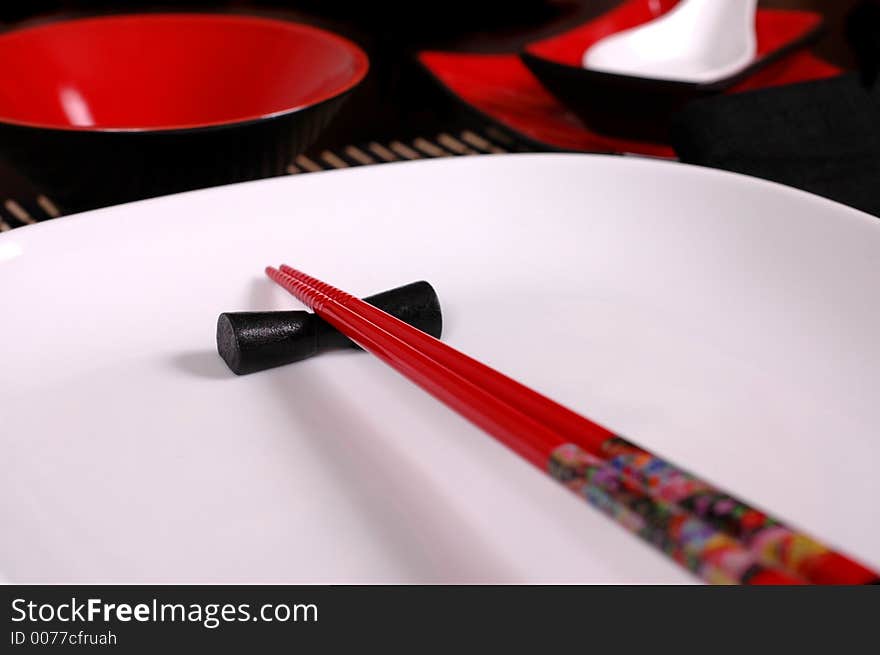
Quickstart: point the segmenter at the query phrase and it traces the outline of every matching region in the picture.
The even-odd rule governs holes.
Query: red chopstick
[[[672,508],[669,521],[659,521],[667,511],[656,508],[641,490],[622,488],[619,476],[600,461],[566,442],[565,437],[432,359],[402,339],[361,316],[357,312],[325,294],[320,290],[274,269],[266,269],[270,276],[357,343],[402,373],[540,468],[551,472],[558,479],[623,525],[664,550],[709,582],[765,584],[769,583],[796,584],[800,580],[761,565],[740,543],[694,517]],[[670,534],[669,525],[674,522],[678,534]]]
[[[542,469],[548,470],[591,502],[655,543],[665,537],[667,552],[679,552],[693,564],[695,554],[699,563],[692,566],[708,581],[764,582],[863,583],[875,581],[878,574],[754,509],[547,398],[375,308],[331,286],[285,265],[280,271],[267,267],[267,274],[338,329]],[[633,508],[638,508],[642,521],[634,521]],[[645,498],[652,502],[646,511]]]

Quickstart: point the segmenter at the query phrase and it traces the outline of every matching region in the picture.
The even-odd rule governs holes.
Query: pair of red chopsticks
[[[286,265],[279,270],[268,266],[265,273],[331,325],[544,471],[548,473],[633,532],[659,548],[708,582],[750,584],[876,584],[879,574],[739,500],[564,407],[361,300]]]

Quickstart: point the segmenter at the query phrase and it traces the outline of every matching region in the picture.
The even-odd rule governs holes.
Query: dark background
[[[407,3],[386,1],[331,0],[193,1],[186,2],[85,0],[35,0],[28,2],[0,2],[0,29],[82,15],[136,11],[212,11],[261,14],[303,21],[334,30],[359,43],[371,55],[371,72],[315,148],[336,148],[348,143],[377,139],[413,138],[454,124],[461,111],[427,79],[414,62],[412,54],[423,48],[482,51],[515,50],[526,41],[561,30],[616,6],[621,0],[413,0]],[[846,38],[845,20],[860,0],[761,0],[761,6],[818,10],[827,16],[828,34],[815,46],[818,53],[834,63],[849,68],[857,64],[855,53]],[[861,0],[861,4],[879,4],[874,0]]]

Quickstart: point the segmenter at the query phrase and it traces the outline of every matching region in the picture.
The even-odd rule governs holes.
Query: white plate
[[[0,496],[0,568],[11,581],[302,582],[691,582],[691,577],[367,354],[344,351],[246,378],[231,375],[214,351],[215,320],[220,311],[296,307],[296,302],[262,276],[265,264],[287,262],[350,291],[364,295],[424,277],[437,287],[445,313],[446,341],[879,567],[880,523],[877,517],[880,405],[880,221],[805,193],[739,176],[647,160],[571,155],[482,157],[371,167],[246,184],[156,199],[19,229],[0,237]]]

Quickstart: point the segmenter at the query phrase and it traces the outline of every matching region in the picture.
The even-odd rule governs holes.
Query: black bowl
[[[719,93],[730,85],[712,85],[667,81],[606,73],[557,63],[525,52],[521,54],[521,59],[542,84],[592,129],[605,135],[657,142],[666,142],[672,116],[689,101]]]
[[[368,69],[367,57],[356,45],[331,33],[298,23],[245,16],[202,14],[144,14],[63,21],[0,35],[0,149],[12,165],[29,177],[67,213],[175,192],[283,174],[290,161],[314,141]]]
[[[758,54],[750,65],[734,75],[708,83],[696,83],[623,75],[582,68],[580,61],[582,53],[602,37],[619,30],[656,17],[648,8],[647,0],[630,0],[615,10],[561,34],[527,45],[519,57],[546,88],[576,114],[591,129],[610,136],[652,141],[661,143],[667,141],[672,118],[687,102],[727,91],[776,61],[807,45],[822,33],[822,16],[809,12],[759,9],[756,20]],[[668,2],[664,6],[666,11],[676,4]]]

